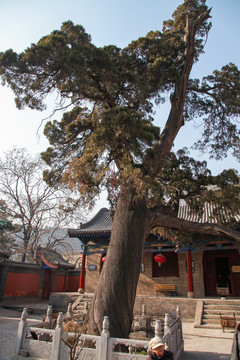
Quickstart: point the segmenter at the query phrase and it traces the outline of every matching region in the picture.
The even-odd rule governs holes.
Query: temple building
[[[165,234],[156,232],[149,235],[145,242],[142,258],[141,272],[138,283],[137,295],[184,296],[201,298],[219,296],[240,297],[240,257],[239,253],[240,245],[223,237],[206,236],[194,234],[186,241],[181,239],[173,241],[170,236],[167,230]],[[85,292],[94,293],[106,256],[111,234],[112,223],[109,209],[103,208],[88,222],[84,224],[78,229],[68,229],[69,237],[78,238],[82,245],[82,268],[80,279],[79,292]],[[214,206],[206,204],[202,215],[195,214],[185,205],[179,207],[178,217],[189,221],[203,223],[217,221],[213,216]],[[218,218],[227,216],[224,211],[218,210]]]

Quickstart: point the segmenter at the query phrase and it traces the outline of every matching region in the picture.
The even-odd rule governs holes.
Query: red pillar
[[[86,255],[85,250],[83,250],[82,255],[81,269],[80,274],[80,280],[78,292],[80,293],[84,293],[85,289],[85,269]]]
[[[194,292],[193,280],[192,267],[191,250],[188,249],[187,252],[187,264],[188,280],[188,297],[195,297]]]

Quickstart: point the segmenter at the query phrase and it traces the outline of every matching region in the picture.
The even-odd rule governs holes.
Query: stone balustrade
[[[56,323],[55,330],[51,329],[52,323],[51,312],[51,307],[49,307],[44,322],[40,322],[31,326],[27,325],[27,309],[24,308],[18,328],[15,354],[11,355],[11,360],[19,360],[24,358],[22,357],[35,358],[45,360],[68,360],[70,349],[67,345],[69,338],[74,339],[78,342],[75,351],[75,359],[81,360],[85,359],[94,360],[146,360],[146,351],[148,347],[148,341],[135,339],[123,339],[110,337],[109,330],[109,321],[106,315],[103,321],[102,331],[101,336],[65,332],[63,331],[63,313],[59,313]],[[165,344],[166,348],[173,352],[175,360],[180,359],[184,349],[183,344],[181,316],[179,306],[176,311],[172,310],[172,316],[166,313],[163,328],[161,320],[156,320],[155,325],[155,336],[160,337]],[[69,305],[68,310],[66,314],[71,315],[71,305]],[[145,350],[145,355],[140,354],[141,350]]]

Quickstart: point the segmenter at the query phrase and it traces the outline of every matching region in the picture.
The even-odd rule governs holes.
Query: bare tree
[[[78,201],[71,198],[66,190],[57,188],[50,188],[43,180],[42,175],[43,171],[46,167],[38,156],[34,158],[24,149],[15,148],[5,153],[5,158],[0,160],[0,214],[2,218],[8,218],[14,225],[14,230],[18,246],[15,250],[21,257],[21,261],[25,263],[26,259],[31,261],[35,261],[37,247],[41,245],[49,248],[53,248],[60,244],[67,246],[66,242],[67,232],[56,232],[60,228],[67,227],[70,221],[74,221],[74,213],[79,209],[79,205]],[[78,210],[78,223],[81,216]]]

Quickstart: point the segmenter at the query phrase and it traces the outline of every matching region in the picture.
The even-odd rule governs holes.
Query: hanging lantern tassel
[[[157,262],[159,267],[161,266],[161,264],[166,262],[166,258],[165,256],[161,254],[158,254],[154,256],[154,261]]]

